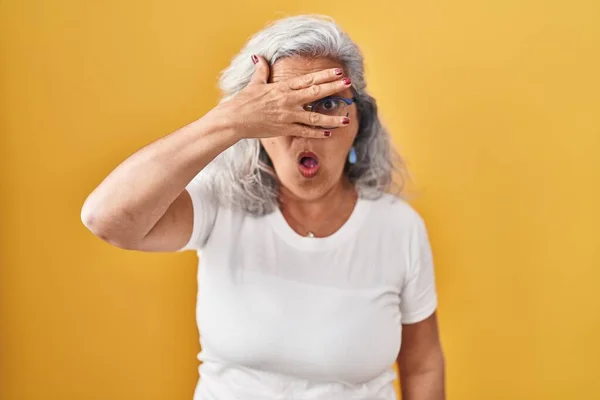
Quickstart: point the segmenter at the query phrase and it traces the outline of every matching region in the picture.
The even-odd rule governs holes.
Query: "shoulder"
[[[378,198],[373,200],[364,200],[371,202],[371,211],[372,217],[387,225],[407,227],[413,228],[424,224],[423,218],[415,208],[406,200],[393,194],[385,193]]]

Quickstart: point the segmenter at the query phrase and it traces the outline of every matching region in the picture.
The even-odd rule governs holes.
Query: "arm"
[[[82,208],[81,217],[85,226],[98,237],[118,247],[146,251],[174,251],[184,246],[192,232],[193,211],[191,199],[184,187],[215,157],[238,140],[233,129],[214,114],[210,113],[202,118],[144,147],[123,162],[89,195]]]
[[[422,321],[412,324],[403,324],[402,345],[397,361],[400,373],[402,400],[445,400],[445,365],[443,353],[439,337],[436,313]]]

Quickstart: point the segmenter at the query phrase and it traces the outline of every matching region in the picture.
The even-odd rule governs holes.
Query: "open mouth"
[[[319,161],[318,157],[315,153],[311,152],[301,152],[298,157],[298,167],[300,172],[303,177],[308,178],[313,178],[317,173],[319,169]]]

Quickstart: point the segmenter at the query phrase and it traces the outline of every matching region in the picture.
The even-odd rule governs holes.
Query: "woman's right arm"
[[[326,70],[290,79],[277,84],[268,84],[269,66],[261,56],[256,66],[256,70],[249,85],[232,99],[216,107],[200,119],[142,148],[123,162],[105,178],[103,182],[88,196],[80,213],[85,226],[98,237],[118,247],[144,251],[177,251],[189,242],[193,229],[194,211],[190,195],[185,189],[195,176],[218,155],[241,139],[248,138],[261,138],[286,135],[326,139],[323,130],[314,126],[344,126],[341,118],[303,111],[302,105],[340,91],[347,86],[339,70]]]
[[[220,153],[239,140],[234,127],[216,113],[211,112],[200,119],[144,147],[123,162],[105,178],[103,182],[89,195],[82,208],[81,217],[85,226],[98,237],[118,247],[144,251],[174,251],[183,247],[189,239],[192,231],[193,217],[192,203],[189,193],[184,189],[193,178]]]

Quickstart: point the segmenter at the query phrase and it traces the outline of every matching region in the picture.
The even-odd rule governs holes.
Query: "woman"
[[[435,313],[437,303],[431,251],[424,221],[406,201],[389,193],[393,170],[389,136],[378,119],[375,100],[366,93],[361,51],[333,21],[323,17],[301,16],[277,21],[253,37],[225,71],[219,83],[225,95],[223,101],[203,117],[138,151],[114,170],[87,199],[82,210],[82,221],[94,234],[117,247],[145,251],[197,250],[201,256],[197,317],[202,339],[200,377],[195,400],[316,399],[395,399],[393,362],[398,361],[404,400],[438,400],[444,398],[444,364]]]

